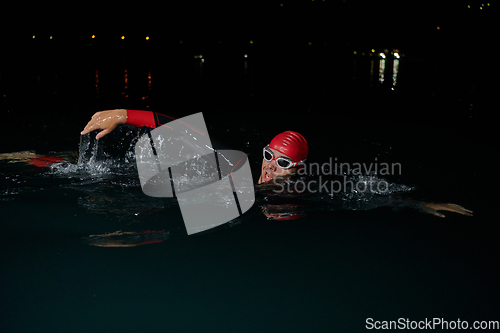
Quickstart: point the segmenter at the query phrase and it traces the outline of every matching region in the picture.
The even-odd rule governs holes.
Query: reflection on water
[[[385,58],[381,58],[379,62],[379,76],[378,80],[380,83],[384,83],[385,77]]]
[[[194,54],[189,61],[191,66],[180,68],[184,62],[167,76],[167,72],[157,71],[148,64],[146,69],[126,63],[120,68],[120,72],[102,71],[98,69],[93,69],[95,91],[97,98],[102,97],[104,90],[108,94],[112,93],[114,89],[105,88],[120,79],[120,88],[119,93],[124,100],[130,100],[129,103],[134,103],[136,98],[138,103],[142,103],[147,110],[153,89],[152,72],[158,73],[162,80],[155,81],[154,87],[163,96],[166,87],[173,94],[186,88],[216,89],[217,86],[226,85],[233,87],[243,83],[245,87],[238,87],[239,91],[248,92],[250,96],[254,96],[254,87],[259,84],[265,83],[259,75],[279,73],[275,84],[281,87],[288,85],[296,86],[302,84],[313,90],[324,91],[330,78],[335,77],[335,82],[342,85],[348,85],[352,82],[361,84],[368,83],[368,89],[387,88],[392,89],[398,85],[399,68],[401,60],[399,52],[372,52],[350,58],[340,58],[336,60],[338,70],[326,71],[326,73],[318,68],[302,68],[300,64],[284,58],[271,67],[264,61],[246,53],[238,54],[236,59],[225,60],[214,56],[208,58],[202,54]],[[345,64],[351,62],[353,66],[353,75],[342,75]],[[301,71],[307,71],[309,76],[312,80],[306,81],[300,75]],[[169,88],[166,82],[175,82]]]
[[[379,75],[378,80],[382,85],[388,75],[392,76],[391,89],[393,90],[396,85],[398,81],[399,65],[399,55],[397,52],[393,52],[392,67],[386,67],[386,62],[391,64],[390,58],[389,60],[386,56],[383,52],[379,54],[380,58],[379,63]],[[373,60],[372,65],[371,73],[373,76]]]
[[[202,79],[203,77],[203,65],[205,61],[203,55],[195,55],[193,58],[195,59],[194,64],[194,72],[198,74],[198,78]]]
[[[121,97],[126,100],[130,99],[130,84],[137,88],[137,92],[133,89],[132,94],[135,95],[139,92],[140,100],[146,103],[144,107],[145,109],[149,109],[147,102],[150,97],[152,89],[152,70],[142,71],[141,76],[136,75],[136,68],[131,69],[127,68],[123,68],[121,71],[121,80],[119,88]],[[106,88],[102,89],[102,85],[110,84],[114,79],[108,74],[101,74],[100,69],[94,69],[94,80],[95,94],[96,98],[104,97],[108,98],[110,96],[102,96],[101,90],[110,91]],[[132,72],[133,80],[130,79],[130,73]],[[200,79],[202,76],[200,68]],[[143,75],[147,77],[140,77]]]
[[[362,57],[356,58],[353,61],[353,69],[352,82],[362,82],[365,77],[369,83],[368,88],[371,89],[382,87],[388,88],[394,90],[398,82],[400,58],[399,50],[395,49],[393,52],[381,52],[377,54],[376,54],[374,48],[367,56],[364,52]],[[392,78],[392,81],[387,81],[387,78]]]
[[[293,98],[297,97],[314,100],[320,94],[334,96],[341,89],[355,85],[354,89],[389,89],[400,85],[398,78],[404,58],[399,59],[395,53],[387,52],[384,59],[377,52],[344,56],[335,54],[332,55],[284,52],[269,57],[244,50],[230,54],[218,50],[203,54],[196,52],[171,55],[174,61],[112,60],[97,60],[82,65],[75,63],[67,66],[55,64],[51,67],[41,64],[37,67],[23,68],[2,72],[0,79],[0,97],[4,106],[18,113],[23,109],[22,103],[38,106],[50,105],[51,110],[58,111],[54,107],[54,101],[61,102],[61,109],[67,110],[67,105],[74,106],[79,109],[118,108],[146,109],[159,107],[164,108],[167,100],[175,102],[183,106],[187,103],[202,103],[203,97],[213,98],[212,106],[219,101],[223,102],[229,98],[238,98],[277,96],[284,93]],[[23,96],[37,96],[27,100]]]
[[[100,97],[99,96],[99,72],[96,68],[95,73],[95,82],[96,94],[96,98]]]
[[[148,70],[148,89],[150,92],[151,88],[151,70]]]
[[[126,69],[124,69],[124,89],[122,93],[123,96],[127,98],[129,97],[128,92],[128,70]]]
[[[392,74],[393,80],[393,84],[392,82],[393,87],[395,87],[397,83],[397,78],[399,70],[399,59],[396,59],[396,57],[393,61],[393,76]]]

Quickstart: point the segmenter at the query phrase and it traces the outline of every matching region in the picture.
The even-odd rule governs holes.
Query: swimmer
[[[308,145],[303,136],[296,132],[288,131],[277,135],[263,150],[263,158],[261,171],[261,175],[258,181],[259,184],[267,182],[276,177],[295,173],[301,165],[305,162],[308,152]],[[149,111],[130,110],[122,109],[101,111],[94,114],[81,133],[83,135],[99,129],[101,130],[96,136],[97,140],[108,134],[122,124],[126,124],[133,125],[137,127],[144,127],[155,128],[173,119],[167,116]]]
[[[304,163],[307,158],[308,152],[308,145],[306,140],[301,134],[291,131],[286,131],[273,138],[269,144],[263,148],[263,157],[261,169],[261,174],[258,181],[259,184],[267,183],[271,180],[279,176],[293,175]],[[119,109],[113,110],[101,111],[94,114],[81,133],[83,135],[99,129],[102,130],[96,135],[96,139],[100,139],[111,132],[120,124],[128,124],[140,127],[145,127],[156,128],[167,122],[173,120],[173,118],[157,113],[146,111]],[[439,211],[448,211],[468,216],[472,216],[473,212],[459,205],[448,203],[436,203],[409,201],[413,207],[414,206],[427,213],[440,217],[446,217]]]
[[[308,144],[304,137],[299,133],[291,131],[286,131],[273,138],[269,144],[263,148],[263,157],[261,171],[261,175],[258,182],[259,184],[270,181],[278,176],[282,177],[286,175],[295,173],[298,169],[303,166],[308,154]]]

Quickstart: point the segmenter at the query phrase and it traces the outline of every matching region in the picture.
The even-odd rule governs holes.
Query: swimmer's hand
[[[436,216],[444,218],[445,215],[437,211],[448,211],[468,216],[473,216],[473,211],[466,209],[459,205],[449,203],[445,204],[438,203],[434,203],[420,202],[420,209],[425,212]]]
[[[103,137],[113,131],[117,126],[121,124],[125,124],[127,120],[127,110],[123,109],[118,109],[114,110],[101,111],[94,114],[91,119],[80,134],[83,135],[98,129],[103,129],[96,136],[97,140]]]

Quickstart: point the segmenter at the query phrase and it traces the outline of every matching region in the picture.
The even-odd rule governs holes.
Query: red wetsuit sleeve
[[[172,117],[158,113],[150,111],[132,110],[127,110],[127,119],[126,124],[133,125],[137,127],[143,127],[156,128],[167,123],[176,119]]]
[[[156,128],[157,126],[155,121],[155,117],[153,112],[149,111],[133,110],[127,110],[127,119],[126,124],[129,124],[138,127],[145,127]]]

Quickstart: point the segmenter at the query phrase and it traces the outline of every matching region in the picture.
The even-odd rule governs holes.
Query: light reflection
[[[379,61],[379,81],[382,85],[385,81],[386,76],[387,76],[391,75],[390,71],[392,70],[392,82],[391,89],[394,90],[394,88],[397,84],[398,81],[399,65],[400,60],[397,58],[395,56],[392,62],[392,67],[393,68],[389,67],[386,68],[386,59],[382,57]],[[389,64],[391,64],[390,61]]]
[[[205,62],[205,58],[204,60],[203,55],[194,55],[194,59],[198,59],[200,61],[195,61],[194,67],[196,72],[199,72],[199,77],[202,78],[203,76],[203,63]]]
[[[132,73],[132,76],[129,76],[129,70],[124,67],[121,78],[122,86],[118,93],[120,95],[125,99],[134,98],[144,101],[146,109],[149,109],[149,100],[152,89],[152,69],[140,73],[142,74],[137,78]],[[97,69],[93,69],[93,82],[95,89],[96,98],[102,98],[101,94],[102,81],[105,85],[108,81],[109,77],[105,75],[103,82],[102,80],[101,71]],[[140,91],[138,96],[134,95],[130,96],[130,88],[129,83],[131,83],[130,78],[132,79],[132,86],[139,86]],[[133,92],[136,90],[132,90]]]
[[[395,58],[393,61],[393,72],[392,77],[393,81],[392,83],[393,87],[395,87],[397,83],[397,79],[399,68],[399,59]]]
[[[376,89],[380,88],[387,89],[395,88],[398,84],[399,66],[400,62],[404,55],[397,50],[382,52],[378,53],[380,49],[370,58],[353,57],[353,80],[369,84],[368,89]],[[152,89],[152,72],[150,69],[141,72],[138,79],[135,74],[131,75],[133,88],[132,92],[135,92],[135,85],[142,86],[141,91],[138,95],[132,94],[132,98],[142,101],[142,105],[150,108],[144,104],[149,104],[149,99]],[[248,53],[239,54],[239,67],[241,72],[250,82],[250,90],[252,90],[252,77],[254,69],[252,63],[248,61],[252,55]],[[193,68],[194,77],[203,78],[208,74],[204,72],[204,56],[200,54],[192,54]],[[122,88],[117,93],[125,98],[130,98],[129,89],[129,76],[128,69],[122,69]],[[102,84],[99,70],[93,69],[95,90],[97,98],[102,98],[100,89]],[[352,51],[359,55],[362,50]],[[120,72],[118,72],[118,80],[120,81]],[[106,86],[107,77],[104,77],[105,83]],[[211,62],[209,59],[209,66]]]
[[[369,79],[370,83],[370,88],[374,87],[373,86],[374,71],[374,67],[375,61],[372,59],[370,62],[370,75]]]
[[[126,69],[124,69],[124,91],[122,92],[122,96],[123,94],[125,98],[126,98],[130,97],[128,95],[128,70]]]
[[[385,62],[386,62],[385,58],[381,58],[379,62],[379,82],[382,83],[384,82],[385,78],[384,79],[385,73]]]
[[[96,94],[97,99],[99,96],[99,73],[97,69],[95,71],[95,80]]]

